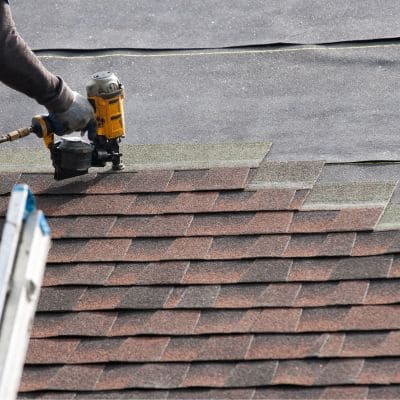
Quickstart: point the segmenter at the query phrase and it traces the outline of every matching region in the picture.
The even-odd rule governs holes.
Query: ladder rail
[[[9,285],[10,279],[16,256],[18,245],[19,245],[21,232],[27,211],[27,203],[29,196],[32,196],[26,186],[27,185],[16,185],[12,191],[3,231],[2,239],[0,245],[0,320],[1,320],[3,313],[6,297],[10,289]]]
[[[11,217],[9,223],[10,229],[5,234],[11,232],[15,237],[5,242],[3,233],[2,248],[4,243],[11,243],[15,248],[8,252],[2,259],[7,261],[7,266],[11,265],[11,269],[8,273],[10,279],[6,282],[4,272],[1,279],[8,285],[4,296],[2,318],[0,322],[0,399],[15,399],[18,391],[22,374],[30,336],[30,332],[40,293],[47,258],[51,243],[50,230],[42,211],[36,210],[32,201],[33,197],[25,184],[21,187],[15,191],[27,192],[26,196],[20,194],[13,197],[15,201],[10,203],[9,209]],[[21,205],[25,200],[24,211],[21,218]]]

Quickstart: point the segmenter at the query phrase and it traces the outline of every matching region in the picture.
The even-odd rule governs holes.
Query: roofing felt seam
[[[12,5],[15,19],[23,35],[33,48],[100,49],[111,47],[164,48],[189,48],[222,47],[244,45],[256,45],[272,43],[316,43],[396,37],[400,36],[400,26],[396,17],[400,11],[397,4],[387,0],[378,4],[374,1],[354,1],[350,3],[343,0],[333,2],[305,1],[269,1],[267,5],[263,0],[249,2],[242,0],[220,0],[217,6],[214,1],[207,0],[200,2],[170,0],[161,4],[156,1],[137,1],[117,0],[111,5],[105,1],[88,1],[83,5],[76,0],[71,0],[66,4],[60,1],[42,0],[38,3],[29,2],[23,5],[16,3]],[[97,24],[89,28],[83,23],[76,24],[77,18],[76,13],[72,11],[80,7],[80,21],[87,21],[95,15]],[[52,6],[54,11],[48,17],[47,24],[43,27],[40,16]],[[72,31],[67,28],[77,25]],[[35,28],[41,26],[40,31]]]
[[[396,48],[400,47],[400,43],[390,43],[368,44],[362,45],[349,45],[343,46],[337,45],[333,46],[321,45],[306,46],[296,45],[280,48],[231,48],[225,50],[221,49],[209,49],[192,51],[190,50],[158,52],[151,53],[135,52],[135,49],[121,52],[111,50],[108,54],[92,54],[94,53],[85,54],[84,49],[80,54],[70,53],[67,55],[55,54],[37,54],[38,58],[45,60],[48,59],[91,59],[115,57],[147,58],[148,57],[154,58],[161,57],[187,57],[210,56],[229,56],[278,53],[304,52],[315,51],[330,51],[355,50]]]

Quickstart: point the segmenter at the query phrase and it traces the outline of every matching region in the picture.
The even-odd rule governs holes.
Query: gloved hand
[[[70,107],[65,111],[61,113],[50,113],[49,118],[55,130],[54,134],[61,135],[65,135],[77,131],[84,131],[90,126],[96,125],[96,119],[93,107],[87,99],[78,93],[74,91],[74,99]]]

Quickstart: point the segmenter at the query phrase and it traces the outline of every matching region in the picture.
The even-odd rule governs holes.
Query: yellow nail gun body
[[[96,112],[97,122],[97,136],[103,136],[109,140],[121,138],[125,135],[124,110],[124,94],[123,87],[116,76],[107,72],[105,73],[98,73],[89,81],[86,87],[88,98]]]
[[[55,137],[53,126],[49,117],[40,115],[33,118],[31,127],[12,132],[0,139],[0,143],[19,139],[28,135],[32,132],[43,139],[45,145],[50,151],[55,173],[55,179],[60,180],[88,173],[89,167],[103,167],[110,161],[114,170],[119,170],[123,169],[119,144],[125,135],[124,108],[124,88],[116,76],[110,72],[100,72],[93,75],[86,86],[87,96],[95,111],[96,117],[96,124],[87,127],[88,135],[88,141],[78,137]]]

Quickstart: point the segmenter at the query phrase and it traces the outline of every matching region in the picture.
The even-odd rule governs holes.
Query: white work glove
[[[64,135],[79,131],[86,131],[88,127],[96,123],[96,119],[93,107],[87,99],[78,93],[74,91],[74,99],[70,107],[65,111],[61,113],[50,113],[49,118],[57,135]]]

